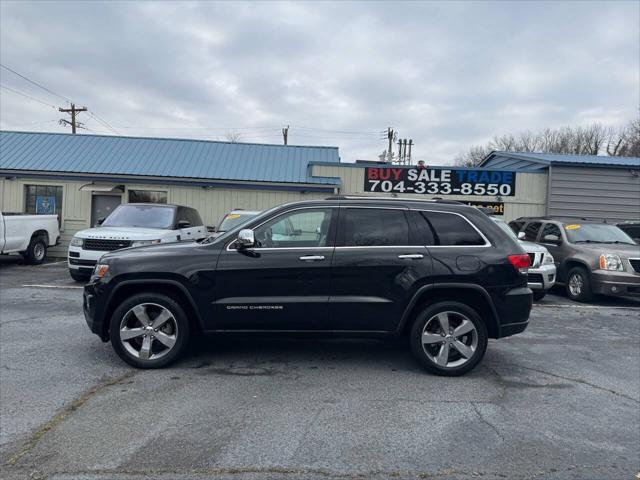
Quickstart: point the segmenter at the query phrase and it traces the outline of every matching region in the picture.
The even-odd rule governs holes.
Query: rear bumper
[[[640,274],[636,273],[622,272],[616,272],[601,270],[594,270],[591,275],[591,284],[593,292],[597,294],[620,296],[640,296]]]
[[[525,330],[529,323],[529,317],[533,302],[533,294],[531,289],[527,287],[519,287],[507,291],[498,296],[493,297],[495,307],[498,320],[498,333],[497,338],[507,337],[521,332]]]

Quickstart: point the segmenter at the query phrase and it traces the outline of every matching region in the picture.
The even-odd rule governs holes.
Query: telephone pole
[[[388,149],[387,153],[388,159],[388,163],[392,163],[393,159],[393,143],[396,133],[391,127],[388,127],[387,133],[388,143]]]
[[[72,129],[72,134],[76,134],[76,128],[82,128],[82,124],[76,121],[76,116],[78,113],[87,111],[86,107],[77,108],[74,103],[71,103],[71,108],[67,109],[59,108],[59,112],[68,113],[71,115],[71,121],[64,119],[60,119],[59,123],[62,125],[70,125]]]
[[[286,126],[288,127],[283,128],[282,131],[284,143],[284,145],[288,145],[288,135],[289,125]]]

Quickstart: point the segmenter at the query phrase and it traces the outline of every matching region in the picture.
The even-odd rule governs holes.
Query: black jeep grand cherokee
[[[102,256],[84,293],[84,313],[90,329],[104,341],[110,340],[120,358],[138,368],[158,368],[174,362],[184,351],[192,334],[239,332],[323,333],[385,337],[408,334],[414,355],[428,371],[443,375],[460,375],[473,369],[484,356],[488,338],[499,338],[522,332],[527,327],[532,301],[526,273],[530,257],[487,216],[476,209],[452,202],[368,197],[336,197],[331,199],[291,203],[274,208],[236,229],[203,243],[169,244],[125,249]]]

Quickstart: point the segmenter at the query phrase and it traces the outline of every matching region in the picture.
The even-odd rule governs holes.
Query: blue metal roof
[[[339,185],[340,179],[325,177],[313,177],[308,174],[308,162],[339,163],[338,147],[297,146],[239,143],[182,139],[131,137],[96,135],[30,132],[0,131],[0,169],[7,170],[104,175],[125,175],[242,181]]]
[[[493,168],[530,169],[543,169],[552,164],[560,164],[582,166],[600,166],[631,167],[640,168],[640,157],[619,157],[588,155],[535,153],[523,152],[509,152],[493,151],[481,162],[480,167]]]

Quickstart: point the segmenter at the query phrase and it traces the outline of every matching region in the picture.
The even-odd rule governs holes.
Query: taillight
[[[514,255],[509,255],[508,258],[509,262],[517,269],[525,269],[531,266],[530,258],[528,254],[516,254]]]

